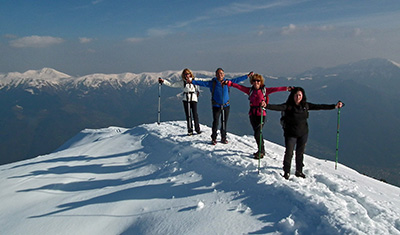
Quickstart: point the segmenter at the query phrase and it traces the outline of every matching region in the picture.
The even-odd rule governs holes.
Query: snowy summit
[[[84,130],[53,153],[28,160],[0,166],[0,226],[2,234],[198,234],[400,234],[400,188],[369,178],[339,163],[337,171],[332,161],[322,160],[306,155],[304,171],[306,179],[293,177],[286,181],[281,175],[284,147],[266,141],[266,156],[261,161],[261,170],[258,174],[258,161],[250,157],[255,150],[254,137],[228,134],[229,144],[210,145],[211,128],[202,125],[202,135],[186,136],[186,121],[171,121],[158,124],[144,124],[131,129],[112,127],[96,130]]]

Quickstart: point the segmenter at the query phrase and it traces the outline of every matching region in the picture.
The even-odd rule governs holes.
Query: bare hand
[[[338,108],[342,108],[344,105],[345,104],[340,101],[339,100],[335,107]]]
[[[266,108],[267,105],[265,101],[264,100],[261,102],[261,106],[264,108]]]

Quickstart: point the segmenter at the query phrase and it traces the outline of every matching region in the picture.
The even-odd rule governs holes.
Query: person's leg
[[[192,126],[190,122],[192,121],[189,118],[189,112],[190,112],[188,103],[187,101],[183,101],[183,103],[186,119],[187,123],[187,127],[188,131],[189,134],[193,132]]]
[[[285,173],[290,173],[291,163],[293,155],[294,148],[297,140],[297,138],[293,137],[289,137],[285,136],[285,152],[283,164],[283,169]]]
[[[218,127],[219,123],[219,118],[221,114],[221,108],[219,107],[212,107],[213,115],[212,132],[212,133],[211,137],[213,141],[216,140]]]
[[[197,102],[192,101],[191,104],[192,114],[194,122],[195,131],[200,134],[201,133],[199,121],[197,109]]]
[[[227,128],[228,118],[229,118],[230,106],[228,106],[223,108],[223,116],[221,116],[221,118],[222,122],[220,131],[221,133],[221,141],[225,143],[226,143]]]
[[[297,137],[296,150],[296,172],[303,173],[302,171],[303,169],[304,164],[303,162],[304,158],[304,154],[307,141],[308,137],[308,134],[305,135],[298,138]]]
[[[261,117],[259,116],[254,115],[250,115],[250,122],[252,126],[254,132],[254,136],[257,146],[257,152],[260,151],[260,141],[261,143],[261,152],[264,153],[265,153],[264,144],[263,138],[261,134]]]

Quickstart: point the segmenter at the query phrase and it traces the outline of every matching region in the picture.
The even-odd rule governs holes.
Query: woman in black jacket
[[[289,178],[292,158],[295,145],[296,145],[296,169],[295,176],[305,178],[303,171],[303,162],[304,156],[303,156],[308,137],[308,125],[307,121],[308,117],[308,110],[329,110],[342,107],[343,103],[339,101],[336,105],[334,104],[329,105],[327,104],[318,104],[308,103],[304,89],[300,87],[296,87],[291,90],[291,92],[285,104],[276,105],[268,104],[266,108],[270,110],[283,111],[281,122],[284,130],[285,146],[285,152],[283,164],[284,176],[285,180]]]

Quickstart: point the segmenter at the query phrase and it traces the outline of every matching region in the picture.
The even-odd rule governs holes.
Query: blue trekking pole
[[[337,126],[337,130],[336,145],[336,154],[335,167],[335,171],[337,168],[338,159],[339,143],[339,136],[340,120],[340,114],[341,108],[338,108]],[[343,104],[342,107],[344,106],[344,103],[341,104]],[[341,102],[340,100],[339,102]]]

